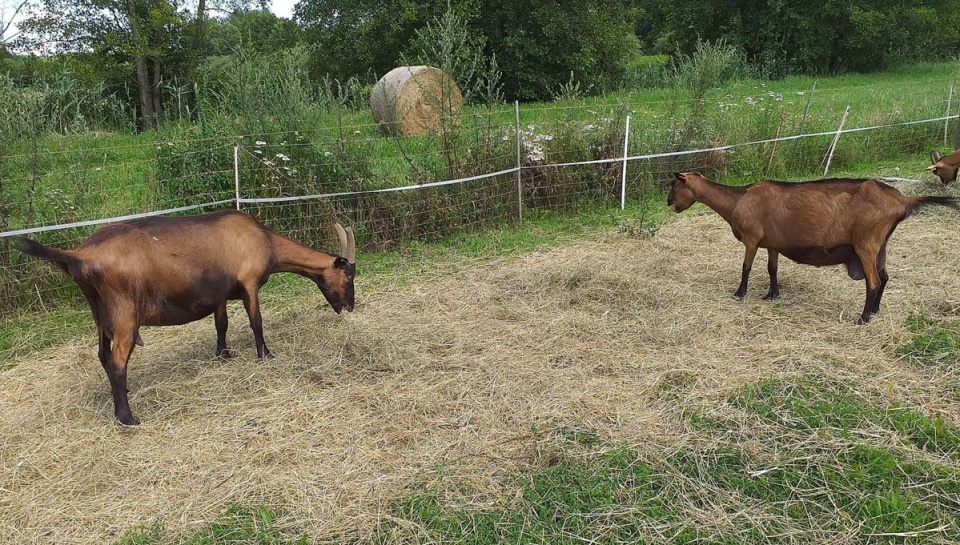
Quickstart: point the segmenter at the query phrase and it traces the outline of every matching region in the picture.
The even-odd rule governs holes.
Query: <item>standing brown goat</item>
[[[771,283],[765,299],[773,299],[779,296],[777,276],[778,256],[782,254],[795,262],[817,266],[846,265],[848,274],[853,279],[866,281],[865,307],[857,323],[867,323],[873,314],[879,311],[881,298],[888,279],[885,262],[887,242],[898,224],[921,206],[935,204],[957,207],[955,199],[935,196],[907,197],[889,185],[870,179],[830,179],[797,183],[762,181],[742,187],[725,186],[713,182],[696,172],[677,173],[667,202],[678,214],[699,200],[727,220],[735,237],[745,245],[741,282],[734,295],[739,298],[746,296],[749,274],[758,248],[768,249],[768,271]]]
[[[931,165],[926,170],[930,171],[940,179],[943,184],[955,181],[957,177],[958,169],[960,169],[960,148],[946,156],[941,157],[939,153],[935,150],[931,151]]]
[[[99,358],[110,381],[117,420],[126,425],[136,425],[127,400],[127,365],[135,344],[143,346],[139,333],[140,326],[179,325],[213,315],[217,334],[216,356],[229,357],[226,342],[227,319],[226,302],[237,298],[243,301],[253,332],[258,356],[263,359],[271,355],[264,342],[258,290],[274,272],[292,272],[313,280],[336,312],[353,311],[354,305],[355,245],[352,231],[335,225],[343,257],[319,252],[272,232],[250,216],[238,211],[221,211],[202,215],[148,218],[111,224],[98,229],[76,249],[71,251],[53,249],[27,239],[20,239],[20,251],[55,263],[75,281],[90,305],[99,335]]]

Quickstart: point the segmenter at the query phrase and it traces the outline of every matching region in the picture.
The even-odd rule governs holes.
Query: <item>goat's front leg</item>
[[[221,358],[230,358],[234,355],[227,349],[226,342],[226,334],[228,326],[227,305],[225,300],[215,309],[214,316],[215,325],[217,336],[216,357]]]
[[[745,254],[742,267],[742,275],[740,284],[734,296],[740,299],[744,298],[747,292],[748,281],[753,262],[758,248],[757,243],[748,242],[744,242],[745,246]]]
[[[777,275],[778,271],[778,260],[779,254],[777,251],[768,248],[768,260],[767,269],[770,280],[770,287],[768,292],[764,297],[765,300],[772,300],[779,297],[779,288]]]
[[[264,359],[271,357],[272,355],[265,344],[263,333],[262,318],[259,303],[258,290],[256,285],[251,288],[246,286],[242,299],[250,321],[250,326],[253,331],[255,344],[259,358]]]

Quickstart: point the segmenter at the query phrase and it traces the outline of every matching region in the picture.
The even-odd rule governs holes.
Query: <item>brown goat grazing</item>
[[[926,170],[930,171],[940,179],[943,184],[955,181],[957,177],[958,169],[960,169],[960,149],[959,149],[946,156],[941,157],[939,153],[935,150],[931,151],[931,165]]]
[[[866,301],[857,323],[865,323],[879,310],[881,298],[889,277],[886,270],[886,245],[896,226],[917,208],[930,204],[959,207],[953,198],[936,196],[908,197],[889,185],[870,179],[830,179],[797,183],[762,181],[742,187],[725,186],[713,182],[696,172],[677,173],[667,202],[678,214],[699,201],[716,211],[731,226],[734,236],[746,246],[741,282],[734,295],[739,298],[746,296],[749,274],[758,248],[767,248],[770,289],[764,299],[773,299],[779,296],[777,276],[778,256],[782,254],[795,262],[817,266],[846,265],[848,274],[854,280],[866,280]]]
[[[264,342],[258,290],[274,272],[290,272],[304,276],[315,282],[336,313],[354,309],[355,244],[352,231],[336,225],[342,257],[313,250],[273,232],[248,215],[238,211],[221,211],[207,214],[173,217],[154,217],[111,224],[98,229],[76,249],[71,251],[53,249],[27,239],[20,239],[20,251],[55,263],[75,281],[90,305],[99,335],[99,358],[110,381],[117,420],[126,425],[137,425],[127,401],[127,364],[135,345],[144,345],[139,333],[140,326],[163,326],[184,324],[213,314],[217,335],[216,356],[226,357],[227,300],[242,299],[248,316],[259,358],[269,357],[270,353]]]

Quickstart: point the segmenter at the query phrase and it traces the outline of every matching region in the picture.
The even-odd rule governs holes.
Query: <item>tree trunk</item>
[[[193,79],[196,66],[201,56],[201,51],[203,35],[205,27],[205,6],[206,0],[198,0],[197,12],[195,20],[190,52],[189,53],[185,75],[188,101],[194,107],[189,108],[191,115],[191,121],[195,120],[194,118],[196,110],[196,98],[194,95],[194,84]]]
[[[138,53],[135,56],[137,84],[139,93],[141,112],[141,117],[144,130],[151,130],[156,128],[156,124],[153,98],[151,95],[151,89],[149,72],[146,59],[142,54]]]
[[[143,130],[151,130],[156,128],[156,119],[152,94],[149,70],[145,53],[144,41],[141,31],[135,4],[133,0],[127,0],[128,17],[131,29],[131,38],[134,45],[134,58],[136,70],[136,81],[139,93]]]

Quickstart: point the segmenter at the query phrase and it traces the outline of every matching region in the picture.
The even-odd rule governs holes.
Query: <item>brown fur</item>
[[[679,213],[698,201],[713,209],[729,223],[734,234],[745,246],[741,283],[734,295],[741,298],[746,294],[749,274],[758,248],[768,249],[768,270],[771,280],[770,289],[765,298],[772,299],[780,295],[777,280],[778,258],[781,254],[796,262],[818,266],[845,264],[852,279],[866,279],[867,291],[865,305],[858,323],[866,323],[879,309],[880,300],[888,278],[885,260],[886,244],[898,224],[920,206],[934,204],[958,207],[953,199],[945,197],[907,197],[889,185],[875,180],[832,179],[798,183],[763,181],[743,187],[730,187],[714,183],[696,172],[677,173],[667,202]]]
[[[955,181],[957,177],[958,169],[960,169],[960,149],[959,149],[946,156],[941,157],[936,150],[931,152],[931,165],[926,170],[930,171],[940,179],[943,184]]]
[[[353,309],[355,265],[346,258],[315,251],[274,233],[246,214],[236,211],[222,211],[203,215],[147,218],[107,225],[99,229],[74,250],[58,250],[21,238],[20,248],[23,252],[55,263],[69,274],[79,287],[90,305],[100,340],[99,357],[111,382],[117,418],[125,425],[137,424],[127,402],[126,367],[135,344],[143,345],[139,332],[140,326],[163,326],[184,324],[213,314],[217,333],[217,356],[229,357],[225,339],[227,327],[226,301],[241,298],[247,311],[259,358],[269,357],[270,353],[264,342],[258,290],[274,272],[291,272],[313,279],[336,312]],[[341,248],[352,260],[353,249]]]

